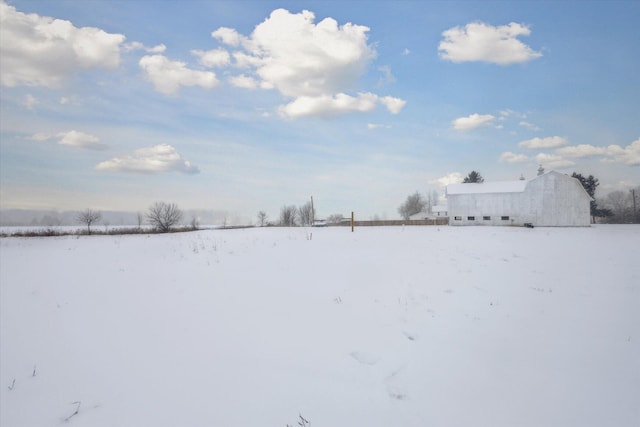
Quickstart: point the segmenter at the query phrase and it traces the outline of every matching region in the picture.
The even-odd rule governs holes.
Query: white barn
[[[521,225],[530,224],[534,226],[590,226],[590,204],[591,198],[577,179],[551,170],[530,180],[480,183],[454,184],[447,186],[446,193],[448,201],[449,224],[454,226],[461,225]]]

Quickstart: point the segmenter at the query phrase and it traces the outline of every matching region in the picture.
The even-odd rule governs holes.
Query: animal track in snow
[[[415,341],[416,340],[416,336],[413,334],[406,331],[403,331],[403,333],[407,339],[411,341]]]

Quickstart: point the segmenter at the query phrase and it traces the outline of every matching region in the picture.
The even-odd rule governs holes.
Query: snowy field
[[[340,228],[274,228],[203,231],[165,235],[81,236],[0,239],[0,426],[214,426],[296,426],[301,413],[314,427],[473,426],[640,426],[640,226],[596,226],[587,228],[402,227]]]

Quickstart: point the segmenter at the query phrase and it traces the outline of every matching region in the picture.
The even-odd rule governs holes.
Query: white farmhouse
[[[551,170],[530,180],[478,183],[454,184],[447,186],[446,192],[448,203],[449,225],[521,225],[530,224],[534,226],[590,226],[590,197],[577,179]]]

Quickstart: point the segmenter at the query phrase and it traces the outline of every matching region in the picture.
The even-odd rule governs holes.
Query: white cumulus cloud
[[[390,113],[394,114],[398,114],[402,109],[406,103],[406,101],[399,98],[388,96],[386,96],[379,99],[380,103],[387,107]]]
[[[525,25],[514,23],[497,27],[481,22],[472,22],[463,27],[455,27],[442,32],[443,38],[438,47],[439,55],[443,59],[458,63],[463,62],[480,61],[504,65],[526,62],[541,57],[541,53],[533,50],[517,38],[521,36],[529,36],[532,31]]]
[[[95,150],[105,150],[109,147],[104,144],[100,143],[100,139],[96,136],[75,130],[70,131],[57,134],[59,138],[58,144],[81,148]]]
[[[228,51],[224,49],[214,49],[208,51],[196,50],[192,50],[191,53],[199,58],[199,62],[206,67],[213,68],[226,66],[231,63],[231,57]]]
[[[577,158],[597,156],[605,155],[607,151],[607,147],[599,147],[591,145],[585,144],[579,144],[581,145],[563,147],[556,150],[556,153],[568,157]]]
[[[463,183],[464,178],[462,174],[458,172],[447,173],[446,175],[431,181],[428,183],[438,185],[443,188],[451,184]]]
[[[555,148],[563,146],[567,144],[568,142],[566,138],[558,136],[553,136],[549,137],[540,138],[538,137],[520,142],[518,146],[522,148],[533,149],[540,149]]]
[[[534,157],[537,163],[548,169],[561,168],[567,167],[575,165],[575,163],[569,160],[565,159],[561,156],[553,154],[540,153]]]
[[[98,164],[95,169],[101,171],[140,173],[152,174],[170,172],[178,172],[186,174],[194,174],[199,172],[199,169],[181,156],[171,145],[165,144],[162,144],[151,147],[147,147],[136,150],[131,153],[121,157],[116,157]]]
[[[640,166],[640,138],[639,138],[626,147],[621,147],[617,145],[611,145],[607,147],[607,156],[610,156],[606,160],[613,162],[622,163],[627,165],[636,166]]]
[[[0,55],[2,62],[1,84],[10,87],[21,85],[34,86],[43,86],[53,88],[59,87],[64,80],[80,69],[99,67],[110,69],[117,67],[120,62],[120,48],[125,39],[125,35],[108,33],[100,29],[92,27],[77,28],[69,21],[32,14],[23,13],[2,1],[0,5]]]
[[[368,112],[378,103],[385,105],[390,112],[397,114],[404,105],[404,101],[391,97],[379,97],[374,94],[348,94],[356,85],[357,81],[365,72],[376,55],[374,48],[367,43],[368,27],[349,23],[340,26],[335,19],[328,17],[315,24],[315,15],[309,11],[291,13],[284,9],[277,9],[263,22],[256,26],[250,37],[243,36],[233,29],[222,27],[213,32],[212,36],[227,45],[238,49],[232,53],[234,65],[246,71],[242,77],[230,80],[235,86],[269,89],[273,88],[294,101],[280,107],[280,114],[289,117],[296,117],[314,115],[327,116],[350,112]],[[390,68],[384,70],[388,79],[392,75]]]
[[[515,163],[520,163],[524,162],[529,161],[529,157],[525,155],[521,154],[517,154],[512,152],[505,152],[503,153],[502,153],[499,160],[500,162]]]
[[[261,78],[273,84],[279,91],[288,96],[318,96],[337,92],[352,85],[364,72],[367,66],[375,56],[374,49],[367,44],[368,27],[348,23],[340,27],[333,18],[326,18],[314,25],[315,15],[309,11],[293,14],[283,9],[277,9],[271,13],[270,17],[256,27],[252,33],[250,54],[262,60],[256,72]]]
[[[229,83],[236,87],[247,89],[254,89],[258,88],[259,84],[257,80],[252,77],[243,74],[235,76],[229,78]]]
[[[488,115],[472,114],[471,116],[458,118],[452,121],[452,125],[455,130],[464,131],[468,131],[483,127],[489,126],[496,118],[492,115]]]
[[[146,78],[151,81],[157,91],[166,94],[174,94],[178,92],[181,86],[199,86],[203,88],[208,89],[215,87],[219,82],[214,72],[208,71],[189,69],[185,63],[178,61],[173,61],[162,55],[148,55],[142,57],[139,62],[139,66],[144,70]]]
[[[307,116],[316,116],[327,117],[339,114],[353,112],[366,112],[374,109],[378,100],[376,95],[369,93],[363,93],[355,97],[342,93],[340,93],[334,96],[328,95],[310,97],[312,96],[300,96],[290,103],[279,108],[279,112],[282,116],[291,118]]]
[[[613,163],[619,163],[634,166],[640,165],[640,138],[623,148],[619,145],[597,146],[586,144],[565,147],[555,150],[557,154],[568,157],[579,158],[601,156],[603,157],[603,161]]]
[[[226,27],[221,27],[213,32],[212,31],[211,36],[219,40],[223,43],[233,47],[238,47],[247,41],[247,38],[241,35],[234,29]]]

